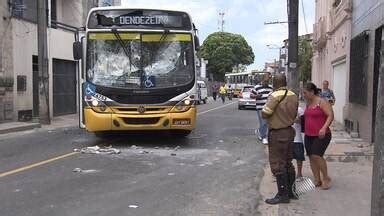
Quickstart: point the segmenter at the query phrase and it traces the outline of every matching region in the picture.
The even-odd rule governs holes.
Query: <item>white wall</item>
[[[337,62],[337,63],[333,65],[333,79],[334,85],[333,89],[336,99],[336,101],[333,108],[334,112],[335,120],[343,124],[344,122],[344,110],[346,103],[347,87],[347,67],[345,59],[341,62]]]
[[[17,75],[23,75],[27,76],[27,90],[24,92],[18,92],[16,88],[14,90],[14,116],[17,116],[18,110],[32,110],[33,106],[33,91],[32,68],[32,56],[37,54],[37,28],[34,24],[16,19],[12,19],[13,31],[13,56],[14,80],[17,80]]]
[[[27,92],[18,92],[15,88],[14,95],[14,114],[16,117],[19,110],[33,110],[33,87],[32,56],[38,54],[37,39],[37,26],[34,24],[16,19],[12,19],[13,29],[13,54],[14,76],[15,80],[18,75],[23,75],[27,76]],[[74,35],[73,33],[55,29],[48,29],[48,42],[49,70],[49,82],[50,108],[51,118],[53,115],[53,92],[52,85],[53,81],[52,64],[52,59],[54,58],[68,60],[73,60],[72,48],[72,44],[74,41]]]

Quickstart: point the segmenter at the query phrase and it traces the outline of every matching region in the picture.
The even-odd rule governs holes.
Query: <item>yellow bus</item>
[[[196,91],[196,49],[199,45],[197,31],[188,14],[181,11],[125,8],[119,7],[93,8],[89,13],[85,30],[73,46],[74,58],[79,61],[81,69],[79,75],[80,91],[80,127],[101,136],[111,131],[127,131],[166,130],[177,136],[187,136],[196,126],[196,109],[195,105]]]

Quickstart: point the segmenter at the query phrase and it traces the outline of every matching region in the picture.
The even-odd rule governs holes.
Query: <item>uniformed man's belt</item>
[[[272,129],[274,128],[269,129],[269,131],[274,131],[286,129],[293,128],[290,126],[286,127],[277,129]]]

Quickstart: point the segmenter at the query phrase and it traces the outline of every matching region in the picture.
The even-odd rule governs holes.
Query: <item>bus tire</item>
[[[98,132],[94,132],[95,136],[98,138],[104,139],[107,138],[111,137],[111,133],[109,132],[104,131],[100,131]]]
[[[171,135],[174,137],[179,138],[183,138],[189,135],[192,131],[190,130],[173,130],[172,132],[171,130]]]

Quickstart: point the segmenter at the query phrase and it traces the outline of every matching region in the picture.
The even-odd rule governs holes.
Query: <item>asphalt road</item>
[[[257,118],[254,110],[237,110],[237,101],[231,101],[224,105],[220,102],[213,102],[199,106],[197,129],[185,139],[176,139],[156,133],[135,135],[129,134],[115,136],[109,139],[100,139],[75,127],[46,130],[42,129],[31,132],[5,135],[0,137],[0,216],[43,216],[47,215],[64,216],[120,216],[124,215],[141,216],[238,215],[257,215],[257,204],[259,200],[258,186],[262,176],[265,162],[264,147],[256,138],[253,131],[257,125]],[[73,153],[73,150],[95,145],[110,146],[121,150],[121,154],[104,155]],[[74,168],[80,168],[84,172],[74,172]]]

